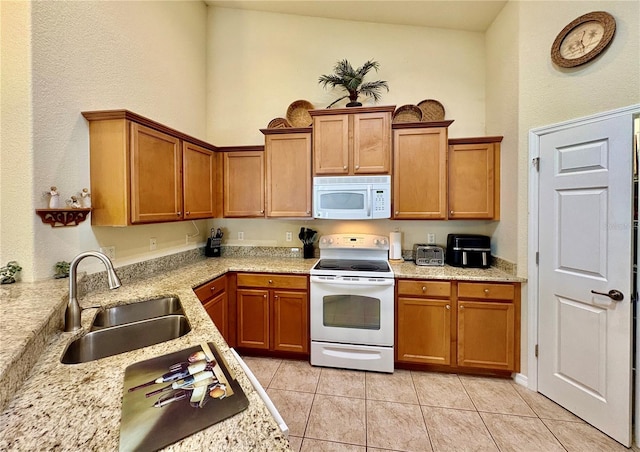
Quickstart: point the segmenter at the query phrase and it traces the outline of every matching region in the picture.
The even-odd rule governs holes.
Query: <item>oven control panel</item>
[[[389,250],[389,241],[388,237],[384,236],[368,234],[332,234],[323,236],[320,238],[319,245],[320,249],[364,249]]]

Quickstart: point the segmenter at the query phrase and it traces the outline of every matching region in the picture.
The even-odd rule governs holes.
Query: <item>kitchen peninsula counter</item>
[[[18,283],[0,288],[3,302],[0,361],[0,402],[4,407],[0,419],[0,450],[118,450],[123,380],[126,367],[134,363],[192,347],[204,342],[213,342],[226,359],[250,401],[249,407],[238,415],[207,428],[168,447],[172,451],[200,450],[206,447],[216,450],[289,450],[288,442],[231,353],[228,346],[208,316],[192,289],[225,273],[238,271],[307,274],[317,259],[265,257],[225,257],[199,260],[167,272],[160,272],[143,279],[123,283],[119,289],[111,291],[101,285],[80,298],[80,305],[86,308],[82,316],[83,330],[72,333],[62,333],[62,322],[68,291],[68,280],[50,280],[34,283]],[[60,364],[60,359],[68,343],[86,332],[98,310],[89,306],[108,306],[158,297],[178,296],[191,326],[191,332],[177,339],[91,362],[71,365]],[[499,281],[524,281],[498,269],[461,269],[453,267],[417,267],[411,262],[391,265],[397,278]],[[24,381],[15,393],[16,381]]]

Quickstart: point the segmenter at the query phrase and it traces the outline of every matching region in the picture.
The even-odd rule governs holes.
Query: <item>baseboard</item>
[[[514,374],[513,378],[514,382],[518,384],[527,388],[528,388],[528,378],[526,375],[519,373],[515,374]]]

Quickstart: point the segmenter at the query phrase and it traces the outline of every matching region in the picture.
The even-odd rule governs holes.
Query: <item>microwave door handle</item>
[[[366,195],[365,201],[366,205],[366,209],[367,213],[366,212],[366,217],[369,218],[371,217],[371,200],[370,202],[372,187],[369,186],[365,191]]]

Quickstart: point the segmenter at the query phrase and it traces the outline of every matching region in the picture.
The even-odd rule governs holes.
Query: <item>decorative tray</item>
[[[204,343],[194,347],[130,365],[125,369],[120,436],[120,451],[150,451],[160,449],[234,415],[246,409],[249,404],[248,399],[223,358],[212,343]]]

